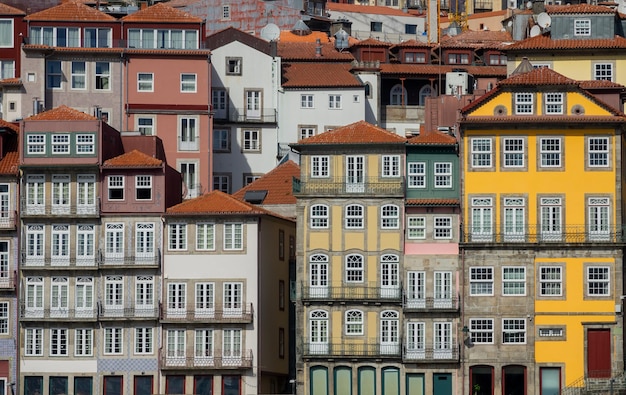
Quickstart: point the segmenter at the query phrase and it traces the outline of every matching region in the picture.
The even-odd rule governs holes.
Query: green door
[[[452,378],[451,373],[434,373],[433,376],[433,395],[452,395]]]

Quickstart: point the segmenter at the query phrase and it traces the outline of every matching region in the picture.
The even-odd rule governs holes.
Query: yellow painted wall
[[[553,70],[569,78],[576,80],[594,80],[594,64],[600,62],[612,62],[614,65],[614,81],[626,86],[626,73],[622,71],[626,70],[626,55],[622,52],[618,51],[614,51],[610,57],[604,55],[601,60],[597,58],[570,56],[534,56],[531,54],[524,54],[532,64],[550,64]],[[509,74],[518,66],[522,59],[521,55],[517,60],[509,62],[507,69]]]

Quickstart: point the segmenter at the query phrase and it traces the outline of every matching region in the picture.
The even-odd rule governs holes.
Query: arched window
[[[328,206],[324,205],[311,205],[311,211],[310,220],[311,228],[328,228],[329,213]]]
[[[363,228],[364,212],[364,208],[360,205],[355,204],[346,206],[345,213],[345,228]]]
[[[320,298],[328,297],[328,265],[329,259],[327,255],[321,254],[314,254],[309,259],[309,283],[310,287],[309,292],[309,296],[313,298],[319,297]]]
[[[345,331],[346,335],[363,335],[363,312],[359,310],[348,310],[345,314]]]
[[[406,103],[407,93],[406,89],[401,86],[403,85],[397,84],[391,89],[390,94],[390,105],[402,105]]]
[[[310,332],[309,346],[311,354],[326,354],[328,350],[329,327],[328,312],[321,310],[314,310],[310,312],[309,319],[309,328]]]
[[[346,282],[364,282],[364,260],[362,255],[355,254],[351,254],[346,257]]]
[[[370,83],[368,82],[366,82],[365,85],[365,91],[364,91],[366,99],[367,98],[371,98],[372,96],[372,88]]]
[[[433,91],[430,85],[425,85],[420,89],[419,94],[419,105],[421,106],[425,106],[426,97],[428,97],[432,96]]]
[[[399,334],[399,316],[398,312],[390,310],[380,312],[380,341],[381,353],[391,355],[400,353]]]
[[[389,204],[390,205],[385,205],[381,207],[381,228],[393,229],[397,229],[399,226],[399,208],[397,205]]]

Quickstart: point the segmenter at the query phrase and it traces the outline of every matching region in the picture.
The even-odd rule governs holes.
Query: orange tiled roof
[[[422,199],[406,199],[406,205],[409,206],[456,206],[460,205],[460,200],[451,198],[447,199],[442,198],[438,199],[434,198],[426,198]]]
[[[0,80],[0,85],[7,85],[5,86],[12,85],[22,85],[22,82],[20,78],[8,78]]]
[[[538,67],[526,73],[517,74],[498,82],[498,85],[502,86],[513,85],[578,85],[577,81],[568,78],[547,67]]]
[[[356,78],[350,71],[351,65],[347,63],[329,63],[322,65],[311,62],[309,63],[293,63],[283,64],[283,81],[282,86],[286,88],[317,87],[333,87],[337,88],[346,87],[360,87],[364,84]]]
[[[538,116],[486,116],[466,118],[460,122],[467,124],[509,124],[513,125],[528,124],[528,123],[541,124],[547,123],[552,124],[572,124],[576,125],[585,123],[592,124],[613,124],[626,122],[626,115],[620,115],[595,116],[581,115],[562,115],[548,116],[544,115]]]
[[[263,190],[268,192],[262,204],[265,205],[279,205],[296,204],[296,199],[293,193],[292,179],[300,177],[300,167],[294,162],[290,160],[275,168],[255,181],[236,192],[232,195],[239,200],[243,200],[246,192],[251,191],[259,191]]]
[[[218,190],[215,190],[199,197],[185,201],[179,204],[167,209],[166,214],[173,215],[203,215],[212,214],[223,215],[227,214],[240,215],[266,215],[279,216],[271,212],[260,207],[250,204]]]
[[[56,47],[40,44],[26,44],[21,47],[25,50],[35,51],[40,50],[46,51],[53,48],[56,53],[79,53],[84,54],[88,53],[99,54],[117,54],[146,55],[156,55],[165,57],[172,56],[207,56],[212,52],[207,49],[172,49],[124,48],[120,47],[108,48],[80,47]]]
[[[355,57],[348,51],[339,51],[334,48],[333,42],[327,41],[321,41],[321,56],[316,56],[316,48],[317,44],[314,42],[278,42],[278,54],[284,62],[293,61],[314,61],[318,62],[323,61],[340,61],[351,62]]]
[[[455,145],[457,142],[456,138],[448,134],[436,131],[427,131],[421,133],[418,135],[409,139],[407,143],[411,145],[435,145],[439,146],[444,145]]]
[[[511,34],[506,31],[474,31],[468,30],[454,36],[448,36],[440,41],[443,48],[498,48],[503,45],[507,45],[513,42]]]
[[[21,10],[2,3],[0,3],[0,15],[6,16],[13,15],[25,15],[25,12]]]
[[[105,161],[102,166],[108,168],[115,167],[161,167],[164,162],[156,158],[150,156],[136,149]]]
[[[626,38],[619,36],[609,39],[563,39],[553,40],[548,33],[547,35],[540,35],[516,42],[503,48],[505,51],[526,50],[539,50],[552,52],[556,50],[570,50],[593,49],[626,49]]]
[[[609,88],[625,88],[625,86],[621,84],[614,82],[606,80],[588,80],[586,81],[580,81],[580,87],[584,89],[588,89]]]
[[[393,133],[364,121],[359,121],[354,123],[304,139],[298,141],[297,145],[332,144],[405,144],[406,138]]]
[[[481,66],[459,65],[443,65],[421,64],[386,64],[380,64],[380,70],[381,74],[394,74],[417,75],[421,75],[425,76],[442,74],[445,76],[445,72],[450,72],[454,69],[462,68],[472,75],[477,76],[487,76],[506,77],[507,73],[506,66]]]
[[[396,48],[430,48],[434,47],[434,44],[418,41],[414,39],[410,39],[397,44],[392,45],[391,49]]]
[[[0,119],[0,128],[7,128],[17,133],[19,132],[19,126],[16,125],[16,124],[9,122],[6,121],[2,119]]]
[[[353,46],[358,47],[390,47],[394,44],[391,43],[380,41],[371,37],[367,38],[367,39],[356,42]]]
[[[181,7],[185,7],[198,2],[200,0],[170,0],[168,3],[169,6],[177,8]]]
[[[82,3],[73,1],[68,1],[55,6],[29,15],[25,17],[25,20],[32,21],[112,21],[116,21],[117,19],[105,13],[88,6]]]
[[[174,8],[164,3],[159,3],[124,17],[120,19],[125,22],[160,22],[183,23],[187,22],[190,23],[201,23],[203,20],[191,14]]]
[[[314,42],[318,39],[322,42],[329,42],[330,40],[328,34],[324,32],[318,31],[312,31],[311,34],[303,35],[294,34],[294,33],[288,30],[281,30],[279,38],[279,42]]]
[[[363,5],[340,3],[326,2],[326,10],[329,11],[346,12],[367,14],[380,15],[392,15],[408,17],[412,15],[399,9],[394,8],[385,6],[375,6]]]
[[[581,3],[583,4],[556,5],[546,5],[545,10],[548,14],[552,15],[559,14],[613,14],[616,12],[614,10],[608,7],[600,5],[596,5]]]
[[[88,114],[69,107],[65,105],[60,106],[55,108],[32,116],[25,119],[27,121],[62,121],[85,120],[98,120],[98,118]]]

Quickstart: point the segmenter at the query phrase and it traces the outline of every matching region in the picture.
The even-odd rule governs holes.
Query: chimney
[[[33,100],[33,115],[37,115],[40,111],[40,106],[38,97],[34,97]]]
[[[315,56],[317,57],[321,57],[322,55],[322,47],[320,39],[318,38],[317,40],[316,38]]]
[[[148,6],[148,2],[144,1],[140,3],[140,10],[143,10],[147,8]]]

